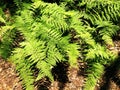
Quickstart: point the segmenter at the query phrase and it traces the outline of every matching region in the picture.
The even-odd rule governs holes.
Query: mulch
[[[0,90],[23,90],[22,87],[22,85],[20,81],[20,78],[19,78],[17,73],[16,73],[14,65],[13,65],[9,62],[6,61],[1,58],[0,59]]]

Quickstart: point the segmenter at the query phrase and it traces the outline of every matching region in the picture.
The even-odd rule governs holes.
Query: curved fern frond
[[[98,80],[99,78],[100,80],[100,78],[104,72],[104,66],[98,63],[93,63],[95,64],[91,64],[93,65],[88,68],[91,70],[86,71],[91,74],[87,74],[89,75],[88,76],[86,80],[86,83],[84,87],[84,90],[94,90],[96,84]],[[92,72],[93,73],[91,73],[91,72]]]
[[[32,66],[31,68],[31,63],[26,60],[24,60],[25,58],[25,54],[24,50],[23,50],[19,48],[17,49],[15,49],[14,54],[16,55],[13,55],[10,57],[10,61],[14,62],[14,63],[16,66],[16,70],[18,71],[21,78],[23,82],[24,86],[25,89],[26,87],[26,90],[33,90],[34,88],[34,84],[33,86],[34,80],[33,74],[31,70]],[[19,54],[20,53],[22,54]]]
[[[114,25],[111,23],[107,21],[104,21],[96,23],[99,25],[95,28],[98,30],[99,30],[99,34],[105,42],[107,44],[114,46],[112,39],[113,36],[116,35],[118,30],[119,30],[119,26],[115,25]]]

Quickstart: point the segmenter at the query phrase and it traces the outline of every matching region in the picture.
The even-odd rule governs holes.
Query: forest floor
[[[35,85],[35,90],[83,90],[84,85],[85,81],[86,74],[85,73],[85,68],[87,68],[87,67],[86,63],[80,62],[79,63],[79,69],[71,68],[65,63],[60,63],[52,70],[54,77],[55,81],[51,83],[50,82],[47,78],[43,78],[42,80],[36,82]],[[18,74],[15,69],[15,66],[9,62],[6,61],[1,58],[0,59],[0,90],[23,90],[22,85],[22,83],[18,75]],[[96,86],[95,90],[120,90],[120,69],[117,67],[120,67],[120,65],[117,63],[120,63],[120,55],[117,56],[119,56],[114,63],[105,69],[105,74],[101,77]],[[110,47],[110,49],[116,51],[119,55],[120,49],[120,34],[117,38],[116,36],[114,42],[115,46],[114,47]]]
[[[79,64],[80,64],[79,70],[74,68],[69,69],[67,64],[58,64],[58,66],[53,71],[55,77],[55,81],[51,83],[50,82],[47,78],[43,78],[43,79],[35,83],[36,87],[35,90],[83,90],[84,83],[85,79],[85,69],[86,65],[84,63],[80,62]],[[22,87],[22,83],[18,75],[15,70],[15,67],[10,63],[1,59],[0,60],[0,90],[25,90]],[[120,71],[117,71],[116,68],[112,68],[115,66],[113,64],[113,66],[106,69],[106,72],[99,81],[96,86],[95,90],[120,90],[120,80],[118,74],[119,76]],[[116,63],[118,63],[117,61]]]

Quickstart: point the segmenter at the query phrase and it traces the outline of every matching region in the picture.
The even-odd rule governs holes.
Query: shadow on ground
[[[100,90],[120,90],[120,56],[114,61],[116,62],[112,63],[109,67],[107,67],[105,71],[106,71],[104,75],[103,76],[103,82],[101,84]]]

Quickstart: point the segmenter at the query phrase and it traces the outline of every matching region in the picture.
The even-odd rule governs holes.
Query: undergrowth
[[[10,61],[16,65],[16,69],[18,72],[23,82],[25,90],[34,90],[34,82],[38,81],[44,77],[48,77],[52,82],[54,79],[51,71],[56,65],[56,63],[65,62],[69,63],[71,69],[73,67],[78,68],[78,58],[81,58],[81,61],[87,62],[88,68],[86,69],[87,77],[85,83],[84,90],[94,90],[96,84],[98,80],[104,73],[105,66],[110,64],[114,62],[114,61],[117,56],[116,52],[111,52],[106,46],[114,46],[112,38],[116,35],[119,30],[120,6],[120,1],[118,0],[80,0],[81,1],[73,0],[58,0],[60,1],[54,0],[25,0],[27,1],[19,0],[11,0],[11,4],[9,1],[5,0],[0,5],[1,6],[0,11],[0,56]],[[37,77],[33,76],[34,71],[34,67],[39,70]],[[18,36],[22,36],[22,40],[15,39],[20,37]],[[17,34],[18,31],[20,35],[16,35]],[[10,7],[16,7],[14,9]],[[75,35],[72,34],[74,31]],[[18,45],[14,44],[17,42]],[[71,41],[75,39],[78,40]]]

